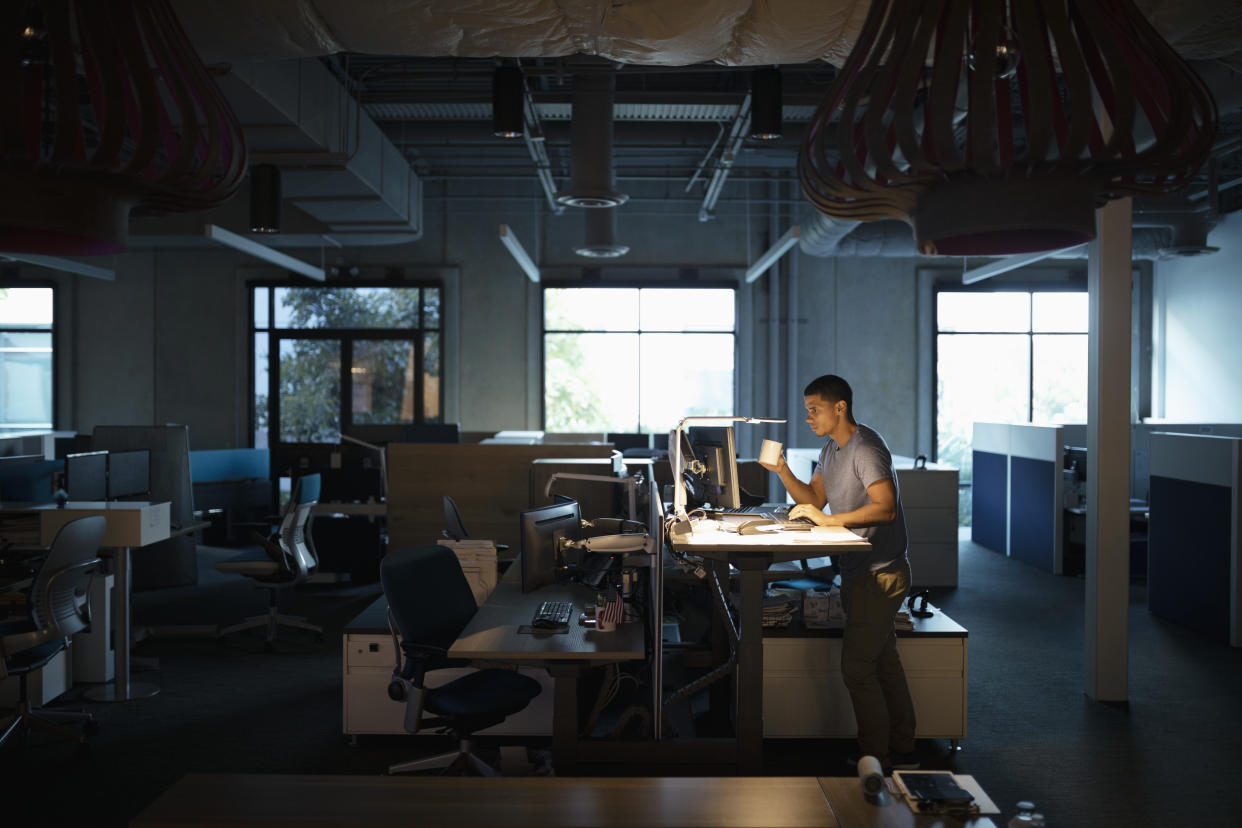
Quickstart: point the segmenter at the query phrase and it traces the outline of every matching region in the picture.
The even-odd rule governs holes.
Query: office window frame
[[[715,336],[728,335],[732,340],[731,404],[729,414],[735,409],[738,395],[738,379],[741,313],[739,307],[740,285],[734,281],[722,280],[697,281],[693,283],[620,280],[589,282],[578,280],[544,280],[541,285],[539,313],[540,319],[540,420],[542,428],[547,428],[548,407],[547,364],[547,345],[549,335],[576,334],[629,334],[637,337],[637,353],[641,361],[643,336]],[[666,329],[644,329],[640,318],[637,328],[585,328],[565,329],[548,327],[546,294],[549,289],[566,290],[589,290],[608,289],[646,291],[727,290],[732,293],[734,311],[732,328],[727,330],[704,330],[670,331]],[[628,429],[616,429],[641,432],[642,420],[641,391],[641,363],[639,369],[639,387],[638,420]],[[645,432],[654,434],[665,433],[661,430]]]
[[[445,422],[444,362],[446,289],[440,281],[431,279],[394,281],[390,279],[329,279],[322,283],[306,283],[283,280],[259,280],[248,282],[246,286],[250,321],[248,378],[249,442],[254,446],[258,415],[255,396],[256,338],[261,335],[267,335],[267,389],[268,411],[267,434],[269,449],[301,443],[282,440],[280,436],[280,344],[284,341],[310,340],[335,341],[340,344],[339,378],[340,382],[339,425],[343,430],[353,424],[353,383],[351,371],[354,344],[360,341],[393,341],[410,342],[415,356],[414,409],[413,424]],[[381,288],[419,291],[417,325],[409,327],[277,327],[276,293],[281,289],[318,290],[349,288]],[[441,372],[436,401],[438,418],[428,418],[425,414],[426,395],[423,380],[426,368],[425,335],[435,333],[439,338]],[[425,289],[437,290],[439,294],[439,312],[433,324],[426,319]],[[266,325],[261,327],[256,322],[256,293],[263,289],[266,303]]]
[[[51,349],[51,408],[50,425],[47,430],[57,430],[59,426],[59,402],[60,350],[57,346],[60,325],[58,309],[59,305],[59,286],[54,281],[30,279],[0,278],[0,289],[8,290],[21,289],[51,289],[52,319],[50,325],[37,327],[5,325],[0,324],[0,335],[8,333],[50,333]],[[14,427],[10,429],[0,424],[0,434],[28,431],[46,430],[42,427]]]
[[[937,285],[934,292],[932,312],[932,390],[933,448],[935,460],[940,461],[941,429],[939,398],[940,373],[939,366],[941,336],[977,336],[998,335],[1026,337],[1026,423],[1033,422],[1035,399],[1035,343],[1037,337],[1088,336],[1088,331],[1044,331],[1034,329],[1034,293],[1064,293],[1087,294],[1086,284],[1077,280],[1069,283],[1042,283],[1022,282],[969,286],[951,284]],[[940,328],[939,312],[941,295],[948,294],[986,294],[1019,293],[1028,295],[1027,322],[1024,331],[1009,330],[947,331]]]

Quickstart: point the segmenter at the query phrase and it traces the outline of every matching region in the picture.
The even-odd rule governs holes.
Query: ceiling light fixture
[[[518,66],[501,66],[494,71],[492,81],[492,122],[493,136],[504,138],[521,138],[524,132],[523,106],[524,102],[524,75]]]
[[[540,280],[540,272],[538,267],[529,256],[511,228],[505,224],[499,224],[499,239],[523,271],[527,275],[531,282],[538,284]]]
[[[912,225],[919,251],[929,255],[1002,255],[1071,247],[1095,238],[1095,208],[1110,199],[1141,193],[1163,194],[1183,188],[1209,155],[1217,128],[1216,106],[1207,88],[1129,0],[1076,3],[1008,0],[980,3],[967,0],[874,0],[853,50],[811,121],[798,160],[799,178],[807,198],[822,212],[835,218],[867,221],[897,217]]]
[[[281,176],[279,168],[273,164],[255,164],[250,169],[250,231],[256,233],[279,233],[281,229],[282,207],[282,199]]]
[[[752,105],[750,138],[767,141],[782,137],[782,78],[779,68],[770,67],[754,70],[752,74]]]
[[[204,228],[204,235],[238,251],[319,281],[325,281],[325,273],[323,268],[314,266],[262,244],[232,232],[213,224],[207,224]]]

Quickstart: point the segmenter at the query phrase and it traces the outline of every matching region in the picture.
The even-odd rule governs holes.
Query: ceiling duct
[[[624,203],[629,196],[615,191],[615,180],[612,155],[613,131],[614,77],[612,70],[575,74],[572,99],[571,134],[571,178],[569,188],[556,193],[556,200],[563,205],[589,208],[613,208]]]
[[[626,254],[630,248],[615,241],[617,217],[617,211],[613,209],[594,209],[584,211],[585,235],[584,245],[574,248],[577,255],[590,258],[615,258]]]

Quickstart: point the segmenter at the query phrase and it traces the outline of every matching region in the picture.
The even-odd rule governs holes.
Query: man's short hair
[[[847,406],[847,417],[850,422],[854,423],[853,406],[853,393],[849,383],[839,376],[830,374],[818,377],[807,385],[804,391],[804,397],[818,396],[833,404],[839,401],[844,401]]]

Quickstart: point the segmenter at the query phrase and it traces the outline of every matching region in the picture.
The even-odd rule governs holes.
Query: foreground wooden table
[[[504,825],[508,828],[996,828],[988,815],[965,820],[914,814],[905,803],[884,794],[877,800],[865,800],[857,777],[628,777],[614,778],[560,777],[403,777],[328,775],[187,774],[130,823],[135,828],[180,828],[184,826],[352,826],[397,825],[418,828],[478,828]],[[996,815],[997,809],[971,776],[958,775],[958,779],[975,797],[983,814]]]
[[[838,824],[818,781],[814,777],[614,778],[503,778],[189,774],[181,779],[130,824],[136,828],[158,828],[162,826],[353,826],[386,825],[456,828],[505,826],[509,828],[803,828],[836,828]]]

